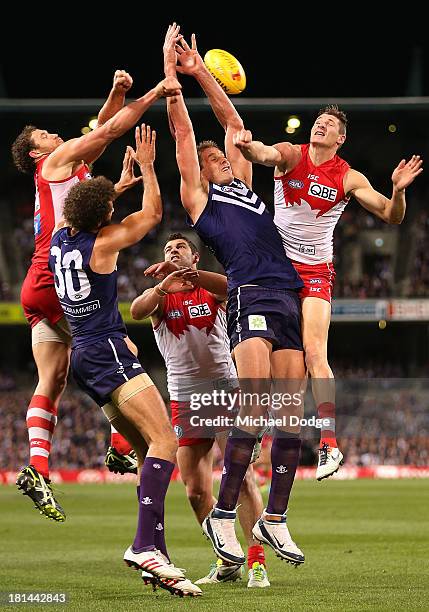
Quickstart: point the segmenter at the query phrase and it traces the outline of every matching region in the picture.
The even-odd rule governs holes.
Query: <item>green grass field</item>
[[[268,589],[246,589],[247,581],[205,586],[203,598],[175,598],[165,591],[154,593],[139,579],[139,573],[126,568],[121,555],[133,539],[137,510],[134,487],[130,485],[63,485],[60,499],[69,517],[64,524],[54,524],[38,515],[27,498],[20,496],[14,487],[0,487],[0,591],[66,591],[71,599],[67,605],[36,606],[38,610],[120,611],[143,610],[228,610],[232,612],[247,610],[342,611],[427,610],[429,606],[429,526],[428,521],[429,483],[423,480],[296,482],[289,514],[289,526],[294,539],[305,552],[306,561],[303,567],[297,569],[277,559],[270,550],[267,555],[269,575],[272,586]],[[166,531],[169,548],[175,564],[187,568],[191,580],[206,574],[214,555],[191,513],[181,484],[173,483],[168,496]],[[14,605],[1,608],[11,609],[35,607]]]

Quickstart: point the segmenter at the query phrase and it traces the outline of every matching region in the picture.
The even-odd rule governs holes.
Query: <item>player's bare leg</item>
[[[131,423],[146,442],[148,449],[140,470],[139,511],[137,531],[133,544],[125,551],[124,560],[130,567],[143,570],[153,575],[160,585],[176,594],[201,594],[200,589],[185,579],[183,571],[173,565],[167,557],[160,555],[156,547],[156,533],[158,525],[163,524],[165,497],[174,468],[177,449],[177,440],[169,420],[163,400],[147,374],[142,374],[126,383],[112,393],[112,402],[126,419]],[[140,458],[144,453],[144,449],[135,449]]]
[[[49,458],[53,435],[57,420],[57,411],[59,402],[66,385],[70,358],[69,336],[63,320],[56,325],[52,325],[45,319],[32,329],[33,343],[33,354],[37,369],[39,380],[29,405],[26,420],[29,434],[30,450],[30,458],[29,465],[23,468],[18,475],[16,484],[24,495],[28,495],[42,515],[57,522],[63,522],[66,517],[64,510],[54,497],[50,484],[49,473]]]
[[[327,351],[329,329],[331,313],[331,306],[329,302],[319,298],[307,297],[302,300],[303,332],[303,342],[305,353],[306,365],[312,379],[312,390],[319,417],[330,423],[321,429],[321,435],[318,467],[316,474],[316,479],[321,480],[331,475],[337,471],[342,463],[343,457],[337,446],[335,430],[335,385],[334,376],[328,362]]]
[[[193,509],[199,523],[202,524],[203,520],[211,510],[216,500],[213,496],[213,480],[212,476],[213,462],[213,439],[207,439],[198,444],[180,446],[177,453],[177,460],[182,480],[185,486],[188,499]]]

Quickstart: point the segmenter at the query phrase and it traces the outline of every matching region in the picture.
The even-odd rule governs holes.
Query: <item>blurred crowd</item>
[[[362,246],[362,239],[366,232],[378,232],[377,236],[392,235],[393,228],[355,204],[351,204],[346,209],[335,231],[334,238],[334,261],[337,273],[334,292],[334,296],[340,298],[384,298],[401,295],[401,289],[394,281],[395,258],[382,249],[375,248],[369,254]],[[156,228],[140,243],[120,253],[118,264],[118,292],[120,301],[132,301],[134,297],[153,284],[152,280],[144,277],[143,272],[146,267],[161,257],[164,241],[170,232],[183,231],[191,236],[190,229],[186,224],[185,214],[173,197],[164,196],[164,215],[162,223]],[[425,211],[421,211],[414,221],[413,252],[409,265],[411,271],[405,293],[411,297],[425,297],[429,295],[429,253],[426,247],[429,237],[429,214]],[[32,218],[26,218],[14,231],[14,241],[17,247],[17,252],[22,259],[21,270],[22,277],[30,262],[34,246]],[[131,198],[120,205],[116,221],[135,209],[135,203]],[[11,299],[11,289],[6,283],[2,283],[0,277],[0,300]],[[205,254],[204,265],[214,265],[214,259]],[[398,242],[397,249],[402,246]],[[207,251],[202,245],[202,250]]]
[[[337,431],[339,443],[349,465],[363,466],[376,464],[397,465],[429,465],[429,412],[427,408],[429,380],[396,378],[401,372],[399,366],[381,367],[373,366],[368,369],[337,369]],[[52,466],[59,469],[95,468],[102,467],[106,450],[110,439],[109,425],[102,412],[84,393],[70,385],[67,389],[60,405],[58,424],[55,431],[52,455]],[[29,387],[22,391],[12,375],[0,375],[0,418],[2,425],[2,435],[0,439],[0,468],[14,471],[28,462],[28,445],[25,421],[27,406],[33,390]],[[302,433],[304,441],[301,463],[305,465],[313,465],[317,459],[318,431],[313,428],[305,428]],[[307,392],[305,417],[315,414],[311,393]],[[386,378],[375,378],[381,374]]]

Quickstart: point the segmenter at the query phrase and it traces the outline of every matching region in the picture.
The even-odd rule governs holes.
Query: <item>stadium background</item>
[[[429,321],[429,235],[428,184],[426,172],[407,190],[407,214],[402,226],[386,226],[351,201],[337,227],[335,241],[337,275],[329,349],[330,360],[343,397],[353,398],[339,407],[339,430],[349,470],[343,469],[344,476],[429,476],[429,415],[428,411]],[[348,138],[340,154],[355,168],[365,173],[377,190],[391,194],[390,174],[400,159],[417,153],[429,160],[428,142],[429,80],[428,72],[429,48],[416,35],[412,42],[404,38],[400,47],[379,40],[379,47],[363,45],[357,54],[337,53],[324,63],[308,62],[299,51],[283,65],[271,60],[284,52],[281,25],[270,22],[270,32],[257,47],[246,35],[199,23],[195,18],[184,20],[185,35],[196,31],[201,52],[214,47],[226,48],[242,60],[249,83],[244,95],[233,98],[255,138],[271,143],[278,141],[305,142],[317,110],[326,103],[337,102],[349,115]],[[165,25],[161,19],[144,32],[145,49],[136,60],[136,40],[127,47],[124,33],[91,62],[92,70],[83,70],[65,45],[63,59],[65,70],[44,78],[31,62],[6,56],[0,66],[0,171],[0,423],[0,473],[9,484],[20,466],[27,462],[26,408],[35,380],[29,333],[19,306],[19,291],[33,248],[32,227],[33,181],[17,173],[10,160],[10,144],[23,125],[32,123],[68,138],[78,135],[97,111],[109,89],[114,68],[126,68],[134,78],[133,95],[138,96],[159,80],[162,66],[161,48]],[[178,197],[179,177],[162,101],[143,117],[158,131],[156,168],[164,200],[164,222],[140,244],[121,254],[118,266],[120,297],[124,314],[132,297],[151,284],[142,275],[145,266],[159,259],[168,232],[185,230],[191,238]],[[53,446],[52,465],[55,469],[85,469],[101,467],[108,439],[108,426],[96,407],[71,384],[63,400]],[[223,134],[195,83],[186,77],[181,79],[198,139],[213,138],[222,144]],[[139,347],[141,359],[166,396],[164,369],[149,325],[131,324],[128,333]],[[94,167],[94,173],[113,178],[119,176],[123,151],[133,141],[131,132],[111,145]],[[255,167],[254,187],[270,207],[273,200],[271,169]],[[119,200],[114,217],[118,221],[139,205],[139,186]],[[303,458],[306,465],[314,463],[315,436],[309,433]],[[202,266],[219,271],[219,266],[201,244]],[[284,133],[290,115],[297,115],[302,123],[293,135]],[[401,490],[415,504],[421,489]],[[86,481],[105,479],[97,472],[84,472]],[[348,498],[350,491],[336,489],[332,499]],[[6,510],[11,496],[0,491]],[[33,512],[22,503],[22,518]],[[75,493],[75,511],[79,512],[79,493]],[[189,509],[185,520],[195,529]],[[309,42],[309,58],[318,48]],[[315,468],[301,475],[311,477]]]

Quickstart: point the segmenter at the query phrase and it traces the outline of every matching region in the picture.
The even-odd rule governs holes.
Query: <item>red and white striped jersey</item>
[[[344,193],[343,183],[344,177],[350,168],[349,164],[337,155],[319,166],[314,166],[309,154],[309,144],[301,145],[301,160],[292,171],[274,179],[274,194],[275,212],[274,221],[282,239],[287,256],[294,261],[309,264],[331,262],[333,257],[333,233],[336,225],[349,200]]]
[[[187,401],[189,394],[205,386],[206,382],[224,380],[236,381],[236,371],[230,355],[229,341],[226,330],[226,314],[223,305],[219,303],[211,293],[202,288],[196,288],[191,291],[186,291],[169,294],[165,297],[162,318],[154,328],[155,339],[166,364],[168,389],[171,400]]]
[[[88,166],[84,164],[72,175],[64,180],[56,181],[48,181],[42,177],[42,168],[47,156],[38,162],[34,176],[36,193],[35,197],[34,220],[35,250],[32,259],[32,264],[48,270],[48,264],[50,245],[52,233],[56,225],[62,217],[62,212],[65,199],[71,187],[80,181],[91,178]]]

